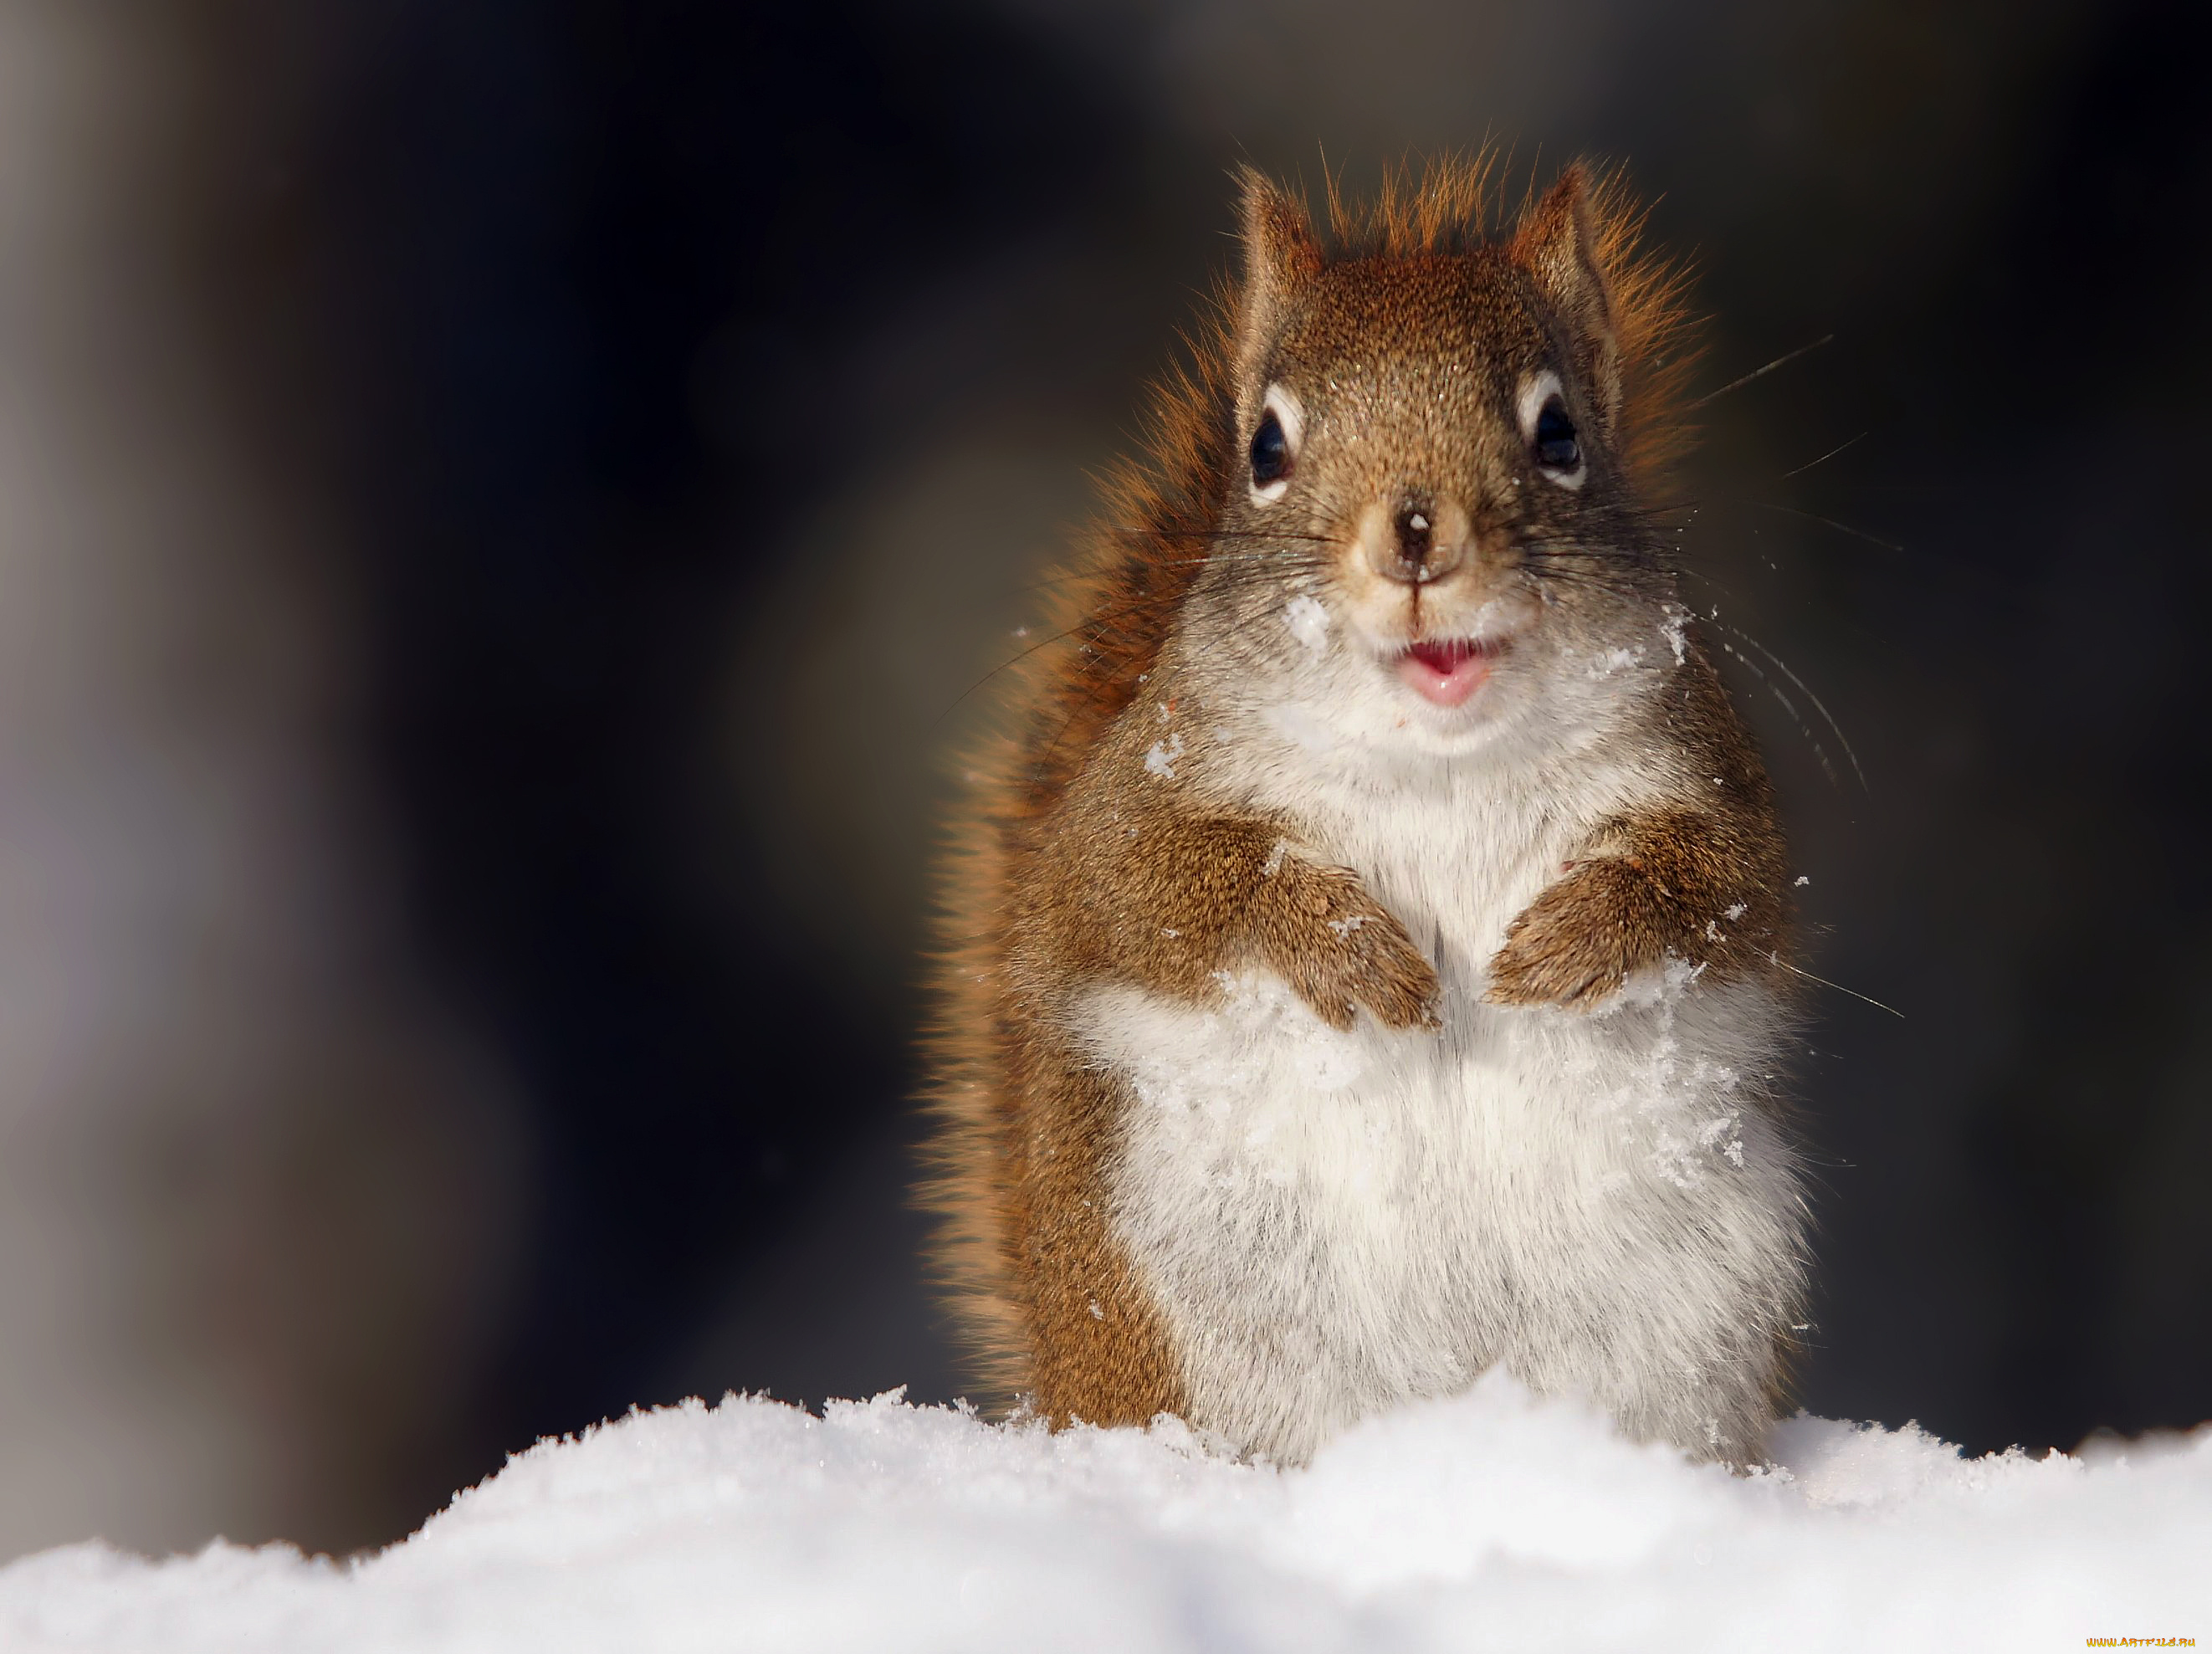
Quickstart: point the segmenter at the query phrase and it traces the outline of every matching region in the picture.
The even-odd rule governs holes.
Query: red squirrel
[[[1243,271],[1189,368],[1158,392],[1145,462],[1121,470],[1054,618],[1065,635],[1014,671],[1009,737],[983,758],[950,857],[932,1090],[940,1262],[985,1393],[1061,1422],[1127,1425],[1171,1413],[1243,1452],[1299,1462],[1342,1426],[1403,1398],[1451,1393],[1498,1365],[1540,1391],[1587,1396],[1631,1435],[1737,1464],[1754,1460],[1776,1414],[1806,1288],[1806,1208],[1778,1073],[1794,1012],[1784,850],[1767,778],[1681,599],[1656,513],[1685,433],[1682,277],[1637,245],[1641,216],[1620,185],[1577,165],[1492,233],[1485,164],[1443,161],[1354,209],[1331,192],[1325,231],[1297,198],[1251,170],[1242,174]]]

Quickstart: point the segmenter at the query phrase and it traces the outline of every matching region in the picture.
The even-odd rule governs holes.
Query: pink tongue
[[[1465,702],[1485,682],[1490,672],[1490,660],[1467,639],[1415,645],[1397,664],[1401,680],[1432,702],[1445,707],[1456,707]]]

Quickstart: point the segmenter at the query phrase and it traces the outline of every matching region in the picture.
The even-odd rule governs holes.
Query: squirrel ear
[[[1256,169],[1248,166],[1239,169],[1245,270],[1236,318],[1240,382],[1248,386],[1293,294],[1322,269],[1322,246],[1303,204]]]
[[[1611,289],[1601,261],[1589,203],[1590,182],[1586,167],[1578,161],[1570,167],[1544,197],[1525,214],[1512,242],[1514,254],[1569,331],[1574,345],[1577,363],[1608,429],[1617,417],[1622,396],[1615,319]]]

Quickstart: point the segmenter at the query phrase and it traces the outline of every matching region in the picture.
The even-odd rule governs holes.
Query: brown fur
[[[1433,1025],[1436,977],[1425,958],[1351,873],[1279,854],[1277,823],[1209,812],[1181,787],[1073,786],[1086,769],[1142,763],[1132,707],[1205,566],[1236,480],[1265,315],[1284,292],[1335,261],[1437,262],[1478,246],[1499,214],[1493,161],[1480,157],[1392,176],[1364,211],[1328,192],[1329,248],[1300,204],[1252,173],[1244,179],[1248,269],[1242,291],[1224,291],[1193,343],[1193,360],[1157,391],[1143,462],[1111,475],[1105,515],[1060,593],[1052,626],[1062,635],[1012,669],[1015,731],[979,759],[947,865],[939,1011],[932,1037],[934,1177],[924,1197],[940,1219],[938,1262],[988,1402],[1027,1396],[1049,1419],[1138,1423],[1182,1404],[1172,1354],[1107,1224],[1105,1184],[1120,1099],[1116,1085],[1074,1050],[1058,1019],[1069,987],[1113,977],[1196,1000],[1219,969],[1243,959],[1267,964],[1339,1028],[1363,1005],[1390,1027]],[[1720,780],[1677,811],[1614,823],[1515,923],[1493,968],[1495,1000],[1588,1004],[1668,951],[1723,971],[1761,969],[1783,945],[1779,840],[1755,755],[1700,654],[1668,717],[1695,771]],[[1508,253],[1583,340],[1609,445],[1640,499],[1660,497],[1664,468],[1688,438],[1678,405],[1691,358],[1682,348],[1681,271],[1634,251],[1642,217],[1617,179],[1574,170],[1544,200],[1523,203]],[[1741,920],[1709,934],[1710,916],[1741,903]],[[1370,302],[1403,305],[1407,286],[1382,284]],[[1389,318],[1419,337],[1419,314]]]
[[[1674,732],[1702,762],[1691,780],[1708,783],[1711,794],[1674,811],[1628,817],[1606,824],[1592,845],[1592,858],[1571,865],[1509,927],[1506,944],[1492,961],[1487,1000],[1502,1004],[1560,1003],[1588,1007],[1618,989],[1629,972],[1656,967],[1669,954],[1719,976],[1778,970],[1789,944],[1783,841],[1773,818],[1770,783],[1708,662],[1694,654],[1685,666],[1681,716]]]

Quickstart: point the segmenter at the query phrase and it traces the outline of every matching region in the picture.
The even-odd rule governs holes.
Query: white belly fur
[[[1634,1434],[1723,1459],[1750,1456],[1764,1429],[1773,1333],[1797,1300],[1803,1215],[1791,1150],[1765,1109],[1784,1019],[1759,986],[1702,982],[1676,964],[1595,1014],[1483,1006],[1484,970],[1509,921],[1557,870],[1560,828],[1503,819],[1458,797],[1433,831],[1316,847],[1355,867],[1438,964],[1444,995],[1442,1036],[1385,1031],[1363,1012],[1352,1031],[1332,1031],[1268,972],[1226,978],[1221,1006],[1194,1009],[1121,985],[1093,988],[1076,1008],[1075,1030],[1095,1058],[1122,1076],[1130,1098],[1112,1183],[1115,1228],[1158,1306],[1182,1367],[1192,1422],[1278,1460],[1303,1461],[1335,1429],[1400,1399],[1455,1391],[1498,1362],[1540,1390],[1585,1394]]]

